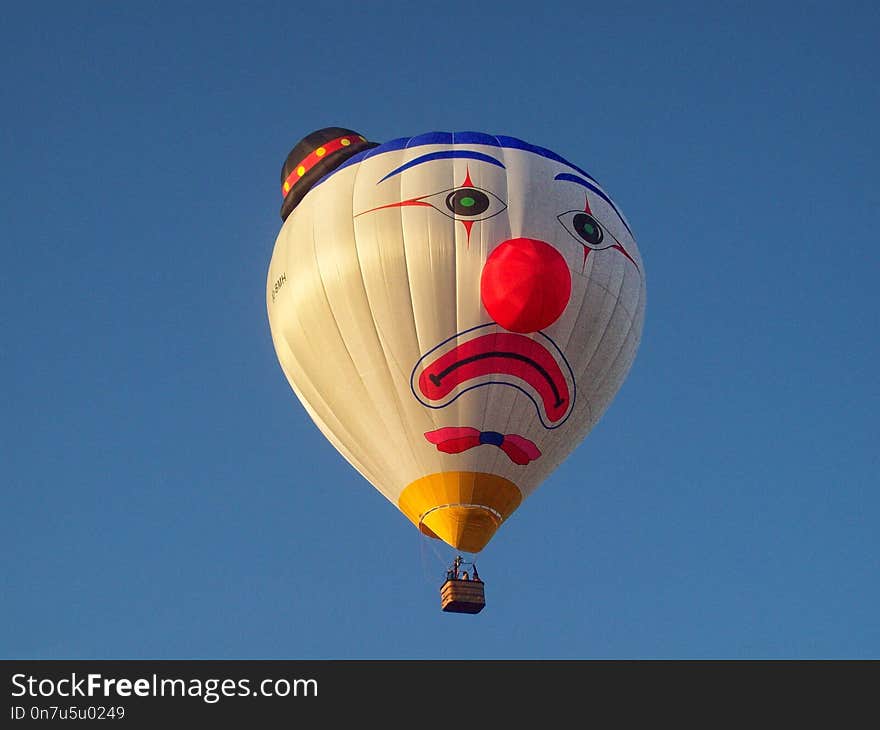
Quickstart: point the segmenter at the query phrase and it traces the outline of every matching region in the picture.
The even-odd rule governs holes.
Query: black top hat
[[[282,168],[281,177],[283,201],[279,215],[284,221],[312,186],[321,178],[358,152],[377,146],[378,143],[368,141],[361,135],[351,130],[337,127],[329,127],[315,131],[300,140],[289,154]]]

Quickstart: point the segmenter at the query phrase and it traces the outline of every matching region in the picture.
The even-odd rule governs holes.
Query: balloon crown
[[[346,160],[361,151],[378,146],[378,143],[367,141],[365,137],[352,130],[338,127],[328,127],[313,132],[299,141],[289,154],[282,168],[281,177],[283,201],[280,212],[282,222],[286,219],[312,186],[325,175],[338,167]]]

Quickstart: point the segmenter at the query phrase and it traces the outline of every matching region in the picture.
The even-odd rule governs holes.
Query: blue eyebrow
[[[492,164],[505,169],[503,164],[494,157],[478,152],[463,150],[446,150],[423,155],[412,160],[402,165],[386,175],[377,184],[382,182],[410,168],[423,163],[435,160],[443,159],[458,158],[472,159]]]
[[[578,176],[568,173],[560,173],[555,176],[554,180],[569,181],[583,186],[591,190],[608,203],[617,214],[619,218],[630,234],[634,238],[633,233],[624,219],[621,213],[611,199],[600,189],[592,183]]]

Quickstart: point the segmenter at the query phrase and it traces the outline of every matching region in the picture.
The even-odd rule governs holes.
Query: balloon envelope
[[[356,469],[423,532],[467,552],[481,551],[499,527],[590,431],[610,403],[631,367],[641,335],[645,304],[645,269],[629,225],[614,200],[590,174],[549,150],[514,138],[476,133],[432,133],[369,146],[352,155],[340,132],[326,147],[300,148],[304,164],[287,160],[284,195],[297,194],[276,241],[267,281],[268,318],[277,355],[290,385],[319,429]],[[309,180],[310,163],[327,165],[334,143],[344,156],[335,168]],[[351,131],[351,142],[366,141]]]

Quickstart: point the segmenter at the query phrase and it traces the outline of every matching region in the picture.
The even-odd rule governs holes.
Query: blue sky
[[[880,657],[880,497],[878,493],[878,215],[879,11],[869,3],[735,3],[523,3],[230,4],[88,3],[9,7],[0,30],[3,82],[0,308],[3,335],[0,440],[0,655],[9,658],[727,658]],[[279,222],[278,172],[290,148],[309,131],[331,125],[349,126],[378,141],[435,130],[473,130],[515,136],[552,149],[600,179],[632,224],[647,270],[648,304],[643,343],[629,378],[595,431],[509,521],[479,558],[489,606],[476,617],[441,614],[437,587],[453,551],[425,538],[325,442],[289,389],[272,350],[264,302],[265,277]]]

